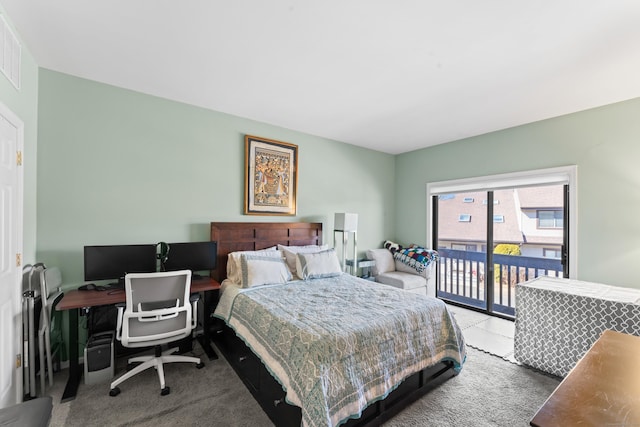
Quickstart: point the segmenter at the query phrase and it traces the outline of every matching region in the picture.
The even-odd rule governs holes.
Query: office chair
[[[171,272],[141,273],[130,273],[125,276],[126,305],[118,305],[118,312],[116,337],[124,347],[134,348],[155,346],[155,355],[130,358],[129,363],[143,362],[112,382],[110,388],[110,396],[117,396],[120,392],[118,384],[153,366],[157,371],[163,396],[170,393],[170,388],[165,385],[163,363],[182,362],[195,363],[198,370],[204,366],[199,358],[172,354],[177,348],[173,348],[162,352],[161,345],[188,337],[196,326],[197,316],[197,298],[190,298],[191,270],[183,270]]]

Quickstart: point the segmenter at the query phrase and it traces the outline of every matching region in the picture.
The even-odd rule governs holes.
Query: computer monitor
[[[84,246],[84,281],[112,280],[115,279],[121,281],[127,273],[136,273],[157,272],[156,244],[135,244],[133,245],[118,245]]]
[[[173,271],[187,269],[193,272],[216,269],[217,259],[217,242],[213,241],[201,242],[169,243],[167,257],[163,265],[165,271]]]

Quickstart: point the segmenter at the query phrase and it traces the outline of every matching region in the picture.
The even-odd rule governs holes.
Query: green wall
[[[38,66],[23,42],[21,40],[21,89],[16,89],[4,75],[0,73],[0,101],[24,122],[23,180],[23,226],[24,230],[23,237],[23,264],[36,262],[36,202],[37,152],[38,92]],[[0,11],[4,16],[10,26],[12,26],[11,20],[0,5]],[[18,35],[13,26],[14,33]]]
[[[37,255],[40,261],[61,267],[66,286],[77,286],[83,279],[83,245],[120,244],[208,240],[210,221],[316,221],[324,223],[324,242],[333,245],[333,213],[338,212],[359,212],[359,249],[378,247],[394,230],[394,156],[269,125],[126,90],[47,70],[41,68],[39,100]],[[298,216],[247,216],[243,214],[244,198],[244,134],[249,134],[296,144],[299,148]]]
[[[360,213],[359,248],[377,247],[388,237],[403,242],[426,242],[426,182],[446,180],[576,164],[578,168],[578,279],[640,288],[633,266],[640,253],[640,226],[634,214],[640,206],[640,174],[636,159],[640,158],[640,98],[399,155],[393,156],[261,123],[129,91],[39,68],[24,43],[22,47],[22,86],[19,91],[0,75],[0,100],[25,122],[24,170],[24,226],[23,249],[25,262],[43,261],[62,268],[66,285],[75,286],[82,282],[82,247],[87,244],[114,244],[207,239],[209,221],[322,221],[325,227],[324,242],[332,244],[333,212],[343,211]],[[294,217],[244,216],[243,208],[244,133],[295,143],[300,147],[298,215]]]
[[[640,223],[636,215],[640,208],[640,98],[462,140],[403,154],[396,157],[396,190],[397,194],[396,235],[399,242],[422,241],[426,240],[426,183],[431,182],[569,165],[578,165],[578,204],[577,209],[578,279],[636,288],[640,288],[640,282],[635,268],[640,256]]]

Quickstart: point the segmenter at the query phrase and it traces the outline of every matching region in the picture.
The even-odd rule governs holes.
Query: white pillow
[[[271,284],[284,283],[292,279],[290,272],[282,258],[277,258],[269,256],[252,255],[242,254],[240,258],[241,262],[242,281],[241,283],[243,288]]]
[[[275,246],[273,247],[256,251],[242,251],[232,252],[228,254],[227,267],[227,279],[232,282],[240,285],[242,281],[242,273],[240,259],[242,254],[251,255],[267,256],[279,258],[283,255],[277,251]]]
[[[333,277],[342,274],[342,269],[335,250],[333,248],[324,251],[312,253],[298,253],[296,257],[297,259],[297,271],[300,277],[304,280],[309,279]]]
[[[295,246],[285,246],[279,244],[277,247],[283,254],[287,264],[293,276],[299,278],[303,277],[297,273],[296,268],[296,253],[311,253],[323,251],[328,249],[328,245],[317,245]]]
[[[375,261],[375,265],[372,269],[372,274],[375,276],[385,273],[395,271],[396,267],[395,261],[391,252],[385,248],[377,249],[367,250],[366,255],[368,259]]]

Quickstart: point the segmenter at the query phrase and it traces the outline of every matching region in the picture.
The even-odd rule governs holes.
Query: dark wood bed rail
[[[227,257],[230,252],[241,251],[250,251],[264,249],[280,244],[289,246],[322,245],[322,223],[286,222],[211,222],[211,241],[217,241],[217,268],[211,271],[211,277],[219,282],[226,278]]]

